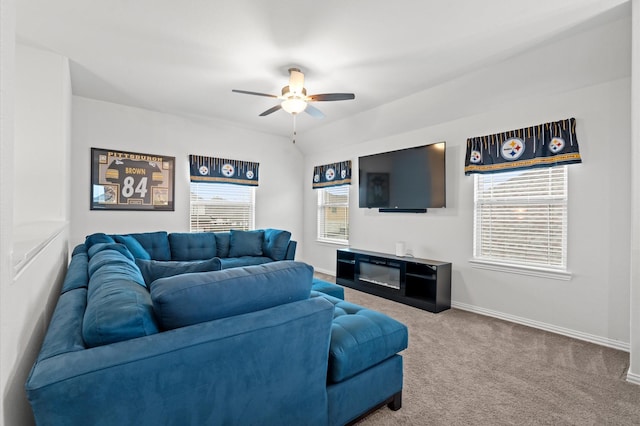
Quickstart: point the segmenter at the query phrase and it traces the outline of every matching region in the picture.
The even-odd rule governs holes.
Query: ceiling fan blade
[[[325,114],[321,111],[313,106],[309,104],[307,104],[305,111],[307,113],[313,117],[319,119],[325,118]]]
[[[311,95],[306,98],[311,102],[324,101],[347,101],[351,99],[355,99],[357,96],[352,93],[327,93],[320,95]]]
[[[232,92],[244,94],[262,96],[274,98],[278,98],[278,96],[274,95],[257,92],[249,91],[242,90],[232,89]]]
[[[261,116],[265,116],[277,111],[281,109],[282,107],[281,105],[277,105],[267,110],[260,114],[258,115]]]
[[[299,69],[295,68],[289,68],[290,76],[289,87],[291,94],[301,94],[304,87],[304,75]]]

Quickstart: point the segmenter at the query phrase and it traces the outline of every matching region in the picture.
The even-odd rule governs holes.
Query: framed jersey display
[[[91,148],[91,210],[125,210],[174,211],[175,157],[95,148]]]

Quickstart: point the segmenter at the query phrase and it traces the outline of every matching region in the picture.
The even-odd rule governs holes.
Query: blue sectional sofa
[[[153,233],[124,236],[93,234],[74,249],[57,305],[39,354],[25,385],[37,425],[284,425],[343,425],[386,403],[393,409],[401,408],[402,374],[401,351],[408,346],[407,327],[389,317],[312,289],[313,267],[304,263],[286,259],[291,250],[290,233],[265,229],[262,235],[262,256],[247,254],[233,243],[249,244],[253,239],[229,233],[229,255],[221,257],[218,235],[206,235],[206,242],[216,241],[215,258],[210,246],[197,248],[205,239],[205,235]],[[223,259],[241,259],[247,257],[269,257],[257,265],[247,258],[250,266],[224,267]]]

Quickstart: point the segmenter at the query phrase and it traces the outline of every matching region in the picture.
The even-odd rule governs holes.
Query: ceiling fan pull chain
[[[295,145],[296,141],[297,132],[296,129],[296,116],[294,113],[293,118],[293,134],[292,141]]]

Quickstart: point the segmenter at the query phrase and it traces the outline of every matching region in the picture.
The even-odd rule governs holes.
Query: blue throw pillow
[[[115,243],[101,243],[95,244],[89,249],[87,253],[89,258],[93,257],[98,253],[105,250],[112,250],[116,251],[120,253],[129,259],[133,261],[134,259],[132,254],[124,244],[113,242]]]
[[[235,230],[230,230],[230,240],[229,257],[254,256],[262,256],[263,252],[262,250],[264,239],[264,230],[247,231]]]
[[[120,279],[134,282],[146,289],[147,287],[143,277],[139,269],[134,262],[129,261],[127,262],[117,262],[107,261],[106,263],[100,262],[101,263],[96,269],[94,265],[90,264],[89,269],[90,280],[99,277],[113,279]]]
[[[208,260],[190,261],[161,261],[136,259],[136,263],[140,270],[148,287],[149,285],[157,279],[183,274],[190,273],[216,271],[221,270],[221,264],[220,259],[214,257]]]
[[[103,233],[94,233],[94,234],[87,236],[85,240],[85,245],[87,249],[89,249],[94,245],[100,243],[113,243],[115,242],[113,238]]]
[[[151,296],[156,317],[163,329],[171,329],[265,309],[279,305],[309,298],[314,267],[301,262],[283,261],[253,266],[235,268],[212,272],[182,275],[159,279],[152,285]]]
[[[135,233],[128,234],[135,238],[144,248],[149,254],[151,259],[156,260],[168,261],[172,260],[168,237],[168,233],[165,231],[159,231],[155,232]]]
[[[134,258],[139,259],[151,259],[150,255],[144,248],[140,243],[140,242],[133,237],[129,235],[115,235],[114,238],[117,242],[125,245],[132,254]]]
[[[140,270],[134,261],[113,250],[105,250],[95,254],[89,261],[87,269],[89,277],[92,278],[97,274],[104,276],[110,275],[114,278],[119,277],[123,279],[134,281],[143,287],[147,287]]]
[[[221,258],[225,258],[229,257],[230,232],[216,232],[215,235],[217,252],[216,257]]]
[[[263,254],[268,257],[276,261],[284,260],[286,255],[291,235],[289,231],[274,229],[266,229],[264,232]]]

